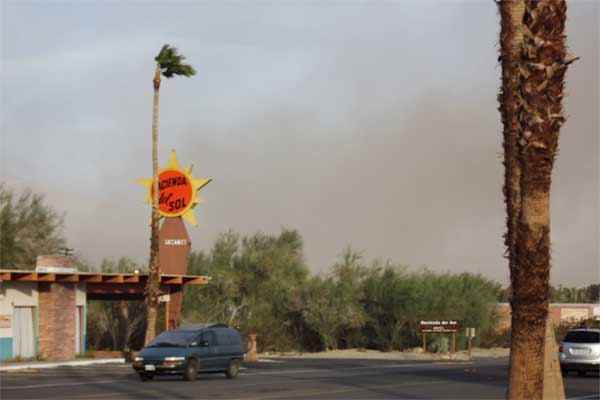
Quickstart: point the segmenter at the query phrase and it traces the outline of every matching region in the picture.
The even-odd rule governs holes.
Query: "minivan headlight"
[[[134,361],[139,362],[144,360],[143,357],[136,357],[135,356]]]
[[[164,361],[184,361],[185,359],[185,357],[166,357],[165,356]]]

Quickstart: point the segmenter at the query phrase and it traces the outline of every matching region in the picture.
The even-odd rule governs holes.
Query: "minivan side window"
[[[569,331],[563,340],[563,342],[572,343],[600,343],[600,332],[584,331]]]
[[[236,345],[236,341],[235,334],[233,331],[230,331],[228,334],[229,339],[230,343],[230,345]]]
[[[224,344],[222,345],[228,346],[231,344],[231,340],[229,340],[229,332],[224,330],[223,330],[219,336],[219,344]]]
[[[208,331],[203,333],[202,333],[200,341],[207,341],[209,346],[213,346],[217,344],[214,332],[210,331]]]
[[[216,330],[218,343],[220,345],[228,345],[232,344],[230,338],[230,333],[228,330],[222,329],[223,330]]]
[[[228,334],[230,334],[230,338],[232,346],[233,345],[242,345],[240,336],[237,332],[233,331],[232,331]]]

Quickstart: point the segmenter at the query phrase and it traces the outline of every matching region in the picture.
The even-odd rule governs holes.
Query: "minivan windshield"
[[[163,332],[150,342],[147,347],[187,347],[191,342],[198,334],[197,332],[183,331],[175,331],[169,331]]]
[[[569,331],[563,340],[563,342],[572,343],[600,343],[600,332],[588,331]]]

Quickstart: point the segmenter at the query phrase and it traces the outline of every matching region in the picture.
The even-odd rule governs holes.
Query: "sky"
[[[145,192],[134,180],[151,176],[151,136],[153,59],[164,42],[177,46],[197,71],[196,77],[164,80],[160,91],[159,162],[163,167],[174,148],[181,165],[194,164],[193,176],[214,180],[200,192],[205,202],[194,208],[199,227],[187,226],[194,250],[209,250],[218,234],[229,229],[245,234],[278,234],[282,228],[297,229],[304,237],[306,260],[313,272],[327,271],[348,244],[365,257],[439,271],[480,273],[505,285],[510,278],[504,252],[505,211],[503,202],[502,131],[497,101],[501,70],[498,61],[499,14],[493,1],[222,1],[32,1],[0,0],[1,67],[0,82],[0,181],[17,191],[27,188],[44,195],[48,204],[65,215],[65,236],[78,255],[91,264],[124,256],[147,264],[149,249],[149,206],[143,203]],[[582,58],[568,69],[565,108],[568,119],[562,129],[551,194],[552,284],[581,286],[600,282],[599,35],[600,3],[592,0],[568,1],[567,41],[570,52]]]

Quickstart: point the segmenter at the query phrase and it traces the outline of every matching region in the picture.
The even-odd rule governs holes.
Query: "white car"
[[[559,346],[559,362],[564,376],[570,371],[577,371],[580,376],[584,376],[587,371],[600,371],[600,329],[570,329]]]

